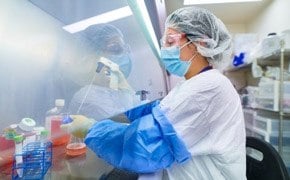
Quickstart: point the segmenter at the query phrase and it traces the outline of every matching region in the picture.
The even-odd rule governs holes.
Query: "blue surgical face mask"
[[[115,63],[118,64],[121,71],[127,79],[127,77],[128,77],[130,73],[132,68],[132,64],[130,56],[128,53],[123,53],[125,54],[115,55],[111,55],[107,57],[109,59]]]
[[[161,59],[167,70],[171,73],[181,77],[185,75],[189,68],[191,64],[191,62],[196,55],[196,53],[194,54],[190,60],[186,61],[181,60],[180,57],[180,50],[191,42],[188,42],[181,47],[177,46],[167,47],[161,47]]]

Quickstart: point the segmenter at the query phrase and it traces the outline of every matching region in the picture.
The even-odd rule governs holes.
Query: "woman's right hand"
[[[62,129],[70,133],[74,136],[80,138],[85,138],[86,135],[89,129],[95,122],[95,120],[91,119],[88,118],[82,115],[70,115],[70,117],[72,120],[72,122],[64,124],[61,125],[61,129]]]

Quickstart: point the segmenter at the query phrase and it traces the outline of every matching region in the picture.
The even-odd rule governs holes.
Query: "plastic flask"
[[[37,151],[38,150],[42,151],[45,155],[39,159],[40,161],[40,165],[41,169],[46,169],[50,167],[49,162],[51,159],[52,154],[48,154],[52,151],[50,149],[49,151],[48,136],[48,130],[47,130],[43,127],[37,127],[36,129],[35,127],[36,135],[36,146],[38,147]],[[49,178],[51,175],[50,171],[47,171],[46,174],[47,174],[46,176],[48,179],[52,179],[50,178]],[[43,158],[45,159],[42,159]]]
[[[63,112],[63,111],[65,104],[65,100],[63,99],[56,99],[55,102],[55,107],[48,111],[47,110],[46,117],[45,127],[49,132],[49,137],[52,142],[52,143],[54,146],[66,144],[69,142],[70,136],[70,135],[62,130],[61,130],[60,126],[62,122]]]
[[[6,139],[9,140],[14,140],[14,136],[18,135],[17,134],[17,124],[13,124],[8,127],[4,129],[4,134]]]
[[[34,130],[36,134],[36,141],[39,142],[40,142],[40,146],[43,147],[45,147],[45,143],[49,140],[47,139],[48,135],[48,132],[49,134],[48,130],[47,130],[43,127],[37,127],[35,128],[34,129]]]
[[[9,127],[5,129],[5,135],[7,139],[9,139],[14,140],[14,136],[22,134],[24,136],[23,145],[24,146],[28,144],[29,143],[34,142],[36,138],[35,133],[33,130],[33,129],[36,124],[36,123],[33,119],[29,118],[23,118],[20,122],[19,124],[13,124],[9,125]]]
[[[44,131],[41,131],[39,140],[40,140],[41,143],[45,143],[47,141],[48,131],[46,130],[42,130]]]
[[[29,118],[23,118],[18,125],[17,130],[17,134],[24,134],[24,136],[23,147],[27,145],[29,143],[35,142],[36,138],[36,133],[34,132],[34,128],[36,124],[36,123],[33,119]]]
[[[22,151],[24,136],[23,134],[19,135],[14,136],[15,148],[15,157],[16,169],[17,173],[20,178],[23,176],[23,162]]]
[[[71,157],[80,156],[86,154],[86,145],[83,138],[78,138],[74,136],[72,136],[71,141],[67,144],[66,149],[66,155]],[[68,115],[63,118],[62,123],[65,124],[72,122],[72,119]]]

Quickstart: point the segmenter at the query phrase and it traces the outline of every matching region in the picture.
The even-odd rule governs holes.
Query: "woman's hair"
[[[194,43],[197,47],[198,52],[203,56],[207,57],[208,61],[214,63],[219,62],[231,54],[232,46],[231,36],[222,21],[209,11],[205,9],[196,7],[187,7],[176,10],[167,17],[165,25],[166,28],[172,28],[176,30],[186,34],[188,39]]]

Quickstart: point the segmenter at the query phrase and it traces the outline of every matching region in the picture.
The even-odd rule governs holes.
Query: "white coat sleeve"
[[[207,103],[196,94],[187,95],[189,93],[178,93],[173,96],[169,96],[165,98],[161,103],[161,107],[165,112],[168,118],[171,122],[177,133],[180,137],[185,143],[188,149],[190,149],[195,146],[204,150],[202,146],[206,146],[208,142],[205,144],[203,140],[210,131],[210,127],[208,119],[206,118],[205,107],[203,106]]]

